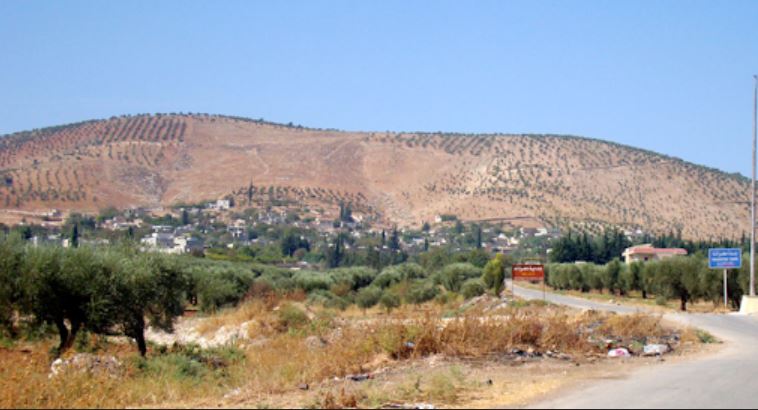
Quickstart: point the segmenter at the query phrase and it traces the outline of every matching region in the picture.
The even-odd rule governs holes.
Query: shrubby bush
[[[352,290],[357,290],[371,284],[377,276],[376,270],[368,267],[362,267],[353,267],[332,269],[328,273],[328,275],[331,279],[333,283],[345,283],[349,285]]]
[[[333,278],[323,272],[311,271],[299,271],[293,275],[293,280],[296,287],[306,292],[310,292],[316,290],[329,290],[334,283]]]
[[[446,266],[436,275],[435,282],[445,287],[448,291],[459,292],[463,283],[469,279],[478,278],[482,275],[482,270],[471,264],[467,263],[455,263]]]
[[[402,280],[400,272],[396,270],[384,269],[376,278],[371,285],[384,289],[389,287],[394,284],[398,283]]]
[[[420,265],[408,262],[402,264],[390,266],[382,270],[382,271],[375,279],[372,284],[382,288],[387,288],[397,283],[410,280],[427,278],[428,274],[427,271]]]
[[[465,299],[469,299],[474,297],[479,296],[485,293],[485,286],[483,282],[478,277],[473,279],[469,279],[464,282],[461,287],[461,293]]]
[[[363,309],[367,309],[372,307],[376,305],[379,301],[382,295],[382,289],[376,286],[368,286],[358,291],[355,299],[358,306]]]
[[[428,281],[414,281],[409,287],[406,293],[405,299],[407,303],[417,304],[421,304],[434,299],[440,292],[439,287]]]
[[[188,295],[192,298],[196,297],[201,310],[208,312],[212,312],[222,307],[233,305],[242,300],[255,281],[258,273],[245,264],[226,262],[211,262],[192,260],[192,264],[186,262],[189,282]],[[273,289],[277,287],[273,283],[269,283]]]
[[[393,309],[399,307],[401,304],[401,298],[395,293],[391,291],[384,291],[378,302],[389,312]]]
[[[281,331],[301,329],[309,324],[310,320],[305,311],[290,303],[282,305],[277,312],[277,320],[276,327]]]
[[[499,295],[503,289],[506,276],[506,270],[510,270],[512,263],[508,262],[503,254],[497,254],[494,258],[487,262],[483,269],[482,280],[487,289],[492,289],[495,295]]]

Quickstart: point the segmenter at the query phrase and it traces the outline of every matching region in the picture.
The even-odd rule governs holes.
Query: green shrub
[[[483,270],[482,280],[487,289],[492,289],[495,295],[500,295],[504,287],[506,265],[505,267],[505,258],[503,254],[497,254],[494,258],[488,261]]]
[[[244,264],[228,262],[199,262],[194,261],[185,269],[189,272],[188,281],[188,296],[196,296],[201,309],[206,312],[212,312],[222,307],[234,305],[240,302],[248,292],[256,279],[259,273]],[[268,285],[275,289],[274,281],[270,281]]]
[[[367,309],[372,307],[376,305],[379,301],[382,296],[382,289],[378,287],[374,286],[370,286],[359,290],[356,296],[356,304],[362,309]]]
[[[328,271],[328,276],[334,284],[343,283],[348,284],[352,290],[357,290],[371,284],[377,276],[376,270],[368,267],[350,267],[348,268],[338,268]]]
[[[392,267],[388,267],[383,270],[375,279],[372,283],[372,285],[383,289],[387,288],[403,280],[403,273],[399,270]]]
[[[448,291],[459,292],[462,284],[468,279],[479,278],[482,273],[481,269],[468,263],[455,263],[445,266],[437,275],[435,279],[436,283],[443,285]]]
[[[317,289],[308,294],[307,303],[313,305],[318,305],[325,306],[330,303],[334,299],[338,297],[330,291],[321,289]]]
[[[293,276],[293,280],[297,288],[301,289],[307,293],[317,289],[329,290],[334,283],[333,278],[329,275],[322,272],[308,271],[299,271]]]
[[[282,331],[293,329],[297,330],[307,326],[310,322],[308,315],[303,310],[292,304],[287,303],[281,306],[277,312],[277,328]]]
[[[393,309],[399,307],[401,304],[401,300],[399,296],[393,292],[385,291],[380,298],[379,302],[389,313]]]
[[[584,276],[581,269],[579,265],[573,264],[565,266],[566,284],[567,288],[571,290],[576,290],[583,291],[587,288],[584,280]]]
[[[334,309],[345,310],[352,304],[351,300],[345,297],[336,296],[331,299],[324,304],[325,307]]]
[[[461,287],[461,293],[465,299],[470,299],[470,298],[482,295],[485,291],[485,287],[481,279],[476,278],[466,280]]]
[[[439,288],[429,281],[419,281],[411,284],[406,294],[405,298],[407,303],[418,304],[422,304],[435,298],[440,293]]]

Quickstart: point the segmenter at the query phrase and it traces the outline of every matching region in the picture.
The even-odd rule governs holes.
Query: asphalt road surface
[[[664,319],[697,327],[708,331],[725,342],[725,347],[715,354],[708,354],[701,358],[696,357],[680,362],[638,369],[622,379],[595,380],[581,384],[574,390],[555,398],[534,404],[531,408],[596,408],[603,409],[626,408],[758,408],[758,318],[736,314],[721,315],[711,314],[665,314]],[[634,313],[645,309],[622,306],[547,293],[547,300],[553,303],[583,309],[592,309],[628,313]],[[515,295],[528,299],[542,299],[543,292],[516,286]]]

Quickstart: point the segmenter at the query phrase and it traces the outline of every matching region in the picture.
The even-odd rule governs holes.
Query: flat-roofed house
[[[653,244],[642,244],[644,245],[639,245],[628,248],[624,251],[623,256],[627,264],[637,261],[642,261],[659,260],[675,256],[683,256],[687,255],[687,250],[680,248],[656,248],[651,245]]]

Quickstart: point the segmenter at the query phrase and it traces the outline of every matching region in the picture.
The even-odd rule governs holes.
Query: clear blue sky
[[[477,1],[208,1],[2,1],[0,12],[0,134],[39,127],[122,114],[153,112],[202,112],[245,116],[317,127],[363,130],[559,133],[600,138],[649,149],[728,171],[749,175],[752,122],[752,74],[758,73],[758,1],[562,1],[539,2]]]

